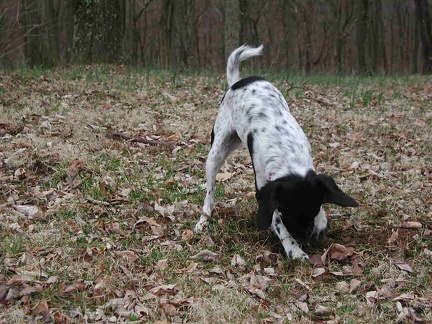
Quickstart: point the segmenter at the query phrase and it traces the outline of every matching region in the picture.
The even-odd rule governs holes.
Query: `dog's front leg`
[[[211,215],[212,210],[214,205],[214,195],[216,187],[216,176],[218,171],[220,167],[219,167],[217,162],[211,150],[206,162],[206,195],[203,208],[203,213],[200,217],[199,221],[196,224],[194,230],[195,232],[199,232],[203,230],[203,228],[207,225],[208,219]]]
[[[273,230],[279,238],[281,242],[288,257],[294,259],[299,259],[303,261],[309,260],[308,256],[300,247],[298,243],[292,236],[288,231],[286,227],[283,223],[279,213],[276,209],[273,214],[272,225]]]

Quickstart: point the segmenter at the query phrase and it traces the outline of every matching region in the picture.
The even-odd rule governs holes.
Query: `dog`
[[[255,176],[256,198],[258,202],[258,211],[256,217],[257,228],[263,230],[271,227],[280,240],[288,258],[306,260],[310,258],[301,248],[301,244],[318,240],[323,236],[327,226],[327,218],[322,204],[330,203],[342,206],[358,207],[358,203],[339,188],[329,175],[315,173],[310,144],[304,132],[289,111],[288,105],[280,91],[269,82],[260,77],[253,76],[240,79],[239,67],[241,62],[252,57],[262,55],[263,45],[255,48],[244,45],[230,53],[227,64],[227,79],[229,87],[220,104],[218,113],[211,135],[211,148],[206,161],[206,195],[201,216],[194,229],[196,233],[202,231],[209,219],[214,203],[216,176],[229,153],[242,143],[249,149]]]

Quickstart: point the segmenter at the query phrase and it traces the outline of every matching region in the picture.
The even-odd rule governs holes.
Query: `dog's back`
[[[262,54],[263,46],[255,48],[244,45],[232,52],[228,59],[227,66],[227,79],[230,87],[220,105],[229,110],[236,133],[252,154],[258,175],[257,183],[258,189],[270,179],[288,174],[297,174],[303,176],[311,169],[313,170],[313,163],[310,151],[310,145],[303,131],[289,111],[288,105],[281,92],[264,78],[253,76],[240,79],[239,64],[244,60]]]

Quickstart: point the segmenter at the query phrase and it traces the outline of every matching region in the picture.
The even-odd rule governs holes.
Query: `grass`
[[[431,144],[426,127],[431,123],[430,104],[430,79],[421,76],[359,77],[287,75],[267,74],[290,102],[290,109],[309,137],[317,170],[332,175],[343,188],[362,203],[358,210],[326,206],[330,224],[327,237],[319,245],[305,247],[307,253],[320,255],[334,243],[355,248],[354,256],[324,266],[326,273],[314,277],[314,266],[285,258],[280,244],[269,231],[257,231],[255,225],[256,205],[252,169],[246,150],[235,152],[221,171],[235,174],[232,178],[217,184],[214,214],[204,234],[192,234],[205,194],[204,163],[209,147],[209,135],[226,83],[221,73],[204,75],[189,71],[173,76],[170,71],[143,70],[111,65],[96,65],[51,69],[25,69],[4,74],[0,99],[0,124],[6,129],[23,126],[22,130],[1,139],[0,154],[0,301],[0,322],[42,321],[44,315],[56,321],[135,321],[154,322],[164,320],[175,322],[308,322],[381,323],[396,322],[398,318],[398,295],[412,294],[399,302],[408,314],[402,320],[411,321],[416,316],[427,322],[432,320],[431,264],[427,252],[432,250],[429,175]],[[157,145],[114,139],[108,135],[114,131],[154,140]],[[205,249],[217,254],[213,261],[202,261],[192,257]],[[39,213],[30,215],[20,212],[18,206],[37,206]],[[351,293],[341,289],[353,279],[362,283]],[[419,222],[421,228],[404,228],[405,221]],[[362,270],[358,275],[349,274],[357,261]],[[37,305],[45,300],[48,308],[39,313]],[[396,264],[408,264],[413,271],[403,270]],[[239,257],[245,262],[240,267],[233,260]],[[162,145],[162,141],[171,141],[173,147]],[[51,128],[40,127],[48,119]],[[389,244],[390,236],[396,232],[398,236]],[[378,298],[366,297],[376,290]],[[37,287],[36,291],[28,293],[29,287]],[[242,75],[257,73],[245,70]]]

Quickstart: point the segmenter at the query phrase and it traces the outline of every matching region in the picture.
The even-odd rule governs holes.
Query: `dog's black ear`
[[[319,174],[317,177],[318,181],[323,185],[322,187],[324,190],[324,203],[330,203],[345,207],[358,207],[359,205],[353,198],[346,194],[338,187],[333,178],[327,175],[323,174]]]
[[[274,182],[269,182],[264,186],[260,190],[257,196],[259,205],[256,220],[258,229],[264,230],[270,227],[272,221],[272,217],[275,210],[278,206],[278,203],[276,199],[276,192],[278,184]]]

